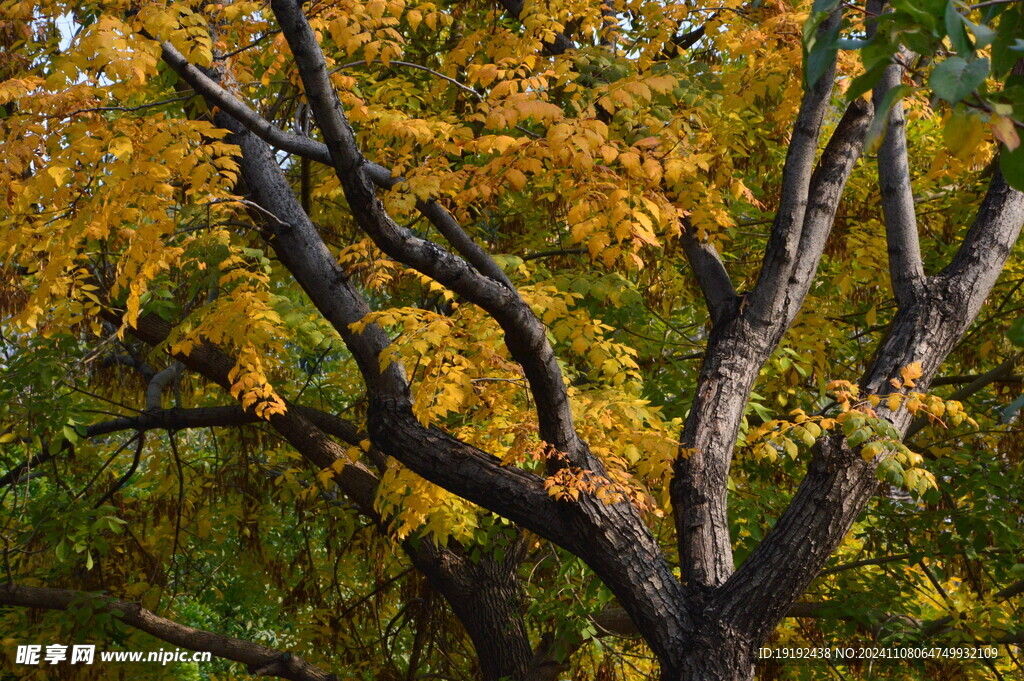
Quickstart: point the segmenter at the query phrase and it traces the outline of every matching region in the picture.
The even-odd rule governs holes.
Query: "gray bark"
[[[793,170],[784,175],[795,186],[790,190],[804,197],[784,200],[774,224],[762,271],[748,305],[737,306],[731,314],[724,312],[728,302],[711,307],[713,322],[694,399],[681,438],[681,454],[675,465],[671,489],[684,580],[700,587],[718,587],[733,573],[731,541],[728,528],[727,483],[733,451],[743,412],[758,374],[796,316],[811,285],[845,182],[860,153],[871,115],[865,103],[852,103],[826,148],[816,170],[804,180],[805,172]],[[804,105],[817,113],[805,115],[820,127],[821,99],[827,99],[827,89],[806,95]],[[804,168],[807,154],[791,152],[790,162]],[[702,264],[691,255],[695,270]],[[803,135],[809,138],[812,133],[808,128]]]
[[[798,314],[811,285],[847,179],[859,156],[873,111],[863,100],[851,104],[816,164],[815,159],[834,81],[834,65],[804,97],[793,131],[783,175],[782,196],[754,290],[737,297],[720,258],[707,246],[687,236],[683,244],[712,314],[712,327],[692,408],[685,425],[670,488],[684,581],[675,580],[663,553],[631,504],[605,504],[583,494],[577,502],[555,501],[545,493],[542,477],[514,468],[436,428],[425,428],[414,418],[406,377],[396,364],[380,372],[376,358],[390,341],[377,326],[355,335],[348,326],[369,312],[365,301],[348,282],[297,202],[263,140],[292,146],[331,162],[357,223],[386,254],[441,283],[489,313],[503,329],[510,354],[522,366],[536,401],[542,439],[567,455],[569,464],[601,474],[604,469],[576,433],[563,378],[544,328],[508,281],[489,270],[487,253],[459,243],[461,228],[447,230],[462,258],[397,226],[376,196],[382,173],[365,159],[327,75],[324,58],[297,1],[273,0],[271,7],[293,52],[310,107],[327,144],[316,149],[267,129],[242,106],[221,115],[242,148],[243,173],[256,203],[277,220],[264,220],[265,232],[283,263],[345,340],[360,367],[369,393],[368,431],[373,444],[427,479],[512,520],[580,556],[607,583],[660,660],[666,680],[746,680],[752,677],[754,652],[816,576],[873,494],[877,461],[867,462],[838,435],[826,435],[816,444],[808,471],[784,514],[743,564],[735,571],[728,528],[727,481],[740,420],[758,373]],[[861,385],[866,392],[884,392],[902,367],[919,360],[925,371],[918,385],[924,388],[970,325],[999,274],[1024,220],[1024,199],[996,174],[975,222],[953,262],[940,274],[927,279],[921,271],[900,118],[894,111],[882,152],[881,186],[899,312]],[[319,452],[311,460],[330,461],[331,440],[297,413],[273,416],[270,423],[299,449]],[[182,362],[224,362],[203,345]],[[912,424],[906,411],[882,414],[902,433]],[[465,587],[445,576],[436,577],[457,592]],[[224,93],[199,89],[215,103]],[[893,74],[887,74],[882,89],[894,86]]]

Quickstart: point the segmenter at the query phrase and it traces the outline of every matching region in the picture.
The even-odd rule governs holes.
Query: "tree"
[[[333,668],[398,679],[456,668],[432,594],[440,594],[471,639],[483,678],[554,678],[570,653],[609,630],[638,632],[666,680],[753,678],[757,653],[788,615],[859,624],[862,635],[893,636],[866,596],[849,611],[802,599],[844,544],[862,567],[910,560],[902,585],[928,579],[950,616],[920,617],[930,606],[893,588],[883,604],[913,640],[959,628],[971,641],[1020,643],[1009,601],[1021,592],[1014,523],[985,535],[976,524],[1020,511],[1019,488],[988,486],[1021,467],[1011,430],[997,445],[954,431],[987,464],[965,488],[963,459],[909,440],[924,428],[972,424],[959,401],[996,382],[1011,384],[1018,354],[999,362],[1018,280],[980,326],[973,326],[1011,255],[1024,220],[1020,4],[921,1],[848,7],[834,3],[600,4],[345,2],[32,4],[5,1],[3,231],[6,424],[4,605],[58,611],[49,625],[96,633],[121,624],[286,679],[325,679]],[[893,536],[937,536],[968,496],[989,506],[933,549],[892,553]],[[944,362],[971,376],[954,396],[930,391]],[[577,610],[543,593],[566,578],[588,589]],[[970,593],[991,627],[980,634],[957,616]],[[252,641],[284,619],[267,647]],[[876,156],[877,176],[856,162]],[[946,593],[961,574],[971,587]]]

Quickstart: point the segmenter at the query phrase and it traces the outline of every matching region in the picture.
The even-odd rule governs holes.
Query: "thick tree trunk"
[[[671,489],[683,576],[681,585],[636,509],[627,503],[605,504],[585,494],[573,503],[549,497],[542,477],[514,467],[439,430],[423,427],[413,416],[406,377],[396,364],[380,369],[378,356],[391,340],[374,324],[357,334],[350,329],[370,308],[348,281],[285,183],[269,150],[234,126],[249,164],[254,199],[278,219],[264,225],[281,260],[344,339],[360,367],[369,392],[368,431],[374,445],[426,479],[510,519],[582,557],[615,594],[661,662],[665,681],[752,680],[754,651],[812,581],[869,500],[875,486],[874,467],[835,433],[819,440],[809,471],[786,511],[743,565],[734,571],[726,505],[729,467],[743,410],[760,369],[795,318],[812,283],[847,178],[860,153],[873,112],[863,100],[851,103],[815,167],[821,127],[830,105],[834,66],[804,95],[787,156],[780,204],[755,288],[741,300],[735,296],[723,263],[711,250],[694,245],[687,249],[712,312],[713,328],[691,413],[684,431]],[[295,0],[274,0],[271,5],[291,48],[325,143],[312,151],[335,168],[355,220],[381,250],[478,305],[501,325],[511,356],[521,364],[536,402],[541,439],[566,456],[569,464],[599,476],[605,471],[576,433],[564,381],[544,328],[495,265],[472,256],[465,260],[397,225],[376,195],[378,167],[365,161],[336,94],[315,34]],[[951,266],[916,287],[894,278],[901,310],[862,387],[885,392],[886,381],[912,360],[923,363],[922,389],[978,312],[1024,221],[1024,199],[996,175],[976,222]],[[530,678],[514,580],[483,579],[495,565],[471,565],[449,575],[442,555],[436,578],[479,646],[485,675]],[[913,235],[909,220],[895,221],[888,213],[887,231],[903,238],[894,253],[907,261]],[[204,94],[231,107],[230,113],[251,125],[259,116],[208,86]],[[260,136],[280,138],[297,148],[311,145],[266,124]],[[902,430],[910,416],[879,412]],[[837,12],[819,28],[825,33],[841,21]],[[899,190],[887,180],[882,189],[892,195]]]
[[[754,382],[776,341],[771,329],[756,330],[744,319],[735,317],[726,321],[712,331],[694,400],[681,437],[681,455],[674,465],[675,474],[671,484],[671,497],[679,524],[681,563],[684,581],[691,586],[718,587],[727,580],[734,570],[727,504],[729,471],[736,439],[745,406]]]
[[[662,677],[663,681],[751,681],[754,677],[754,667],[747,655],[731,650],[727,650],[716,654],[703,653],[688,656],[682,661],[677,669],[664,673]]]
[[[663,664],[662,681],[751,681],[754,677],[754,659],[752,649],[740,639],[733,637],[726,640],[720,632],[711,635],[701,634],[700,639],[681,653],[677,660],[671,665]]]
[[[509,548],[501,562],[491,555],[485,555],[476,560],[452,550],[436,548],[424,539],[417,550],[408,552],[415,565],[427,578],[431,585],[442,593],[465,628],[477,652],[482,678],[486,681],[505,679],[528,681],[535,678],[533,669],[534,655],[523,618],[523,593],[516,571],[523,557],[521,541]]]

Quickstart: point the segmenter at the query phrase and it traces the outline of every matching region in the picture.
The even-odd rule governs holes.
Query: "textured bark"
[[[492,556],[483,556],[476,560],[454,551],[437,549],[428,543],[411,555],[414,564],[437,590],[443,594],[470,637],[477,652],[483,678],[490,680],[508,678],[525,681],[535,676],[534,657],[523,617],[523,596],[516,572],[524,556],[521,541],[518,547],[511,547],[503,560],[499,561]]]
[[[866,463],[856,451],[851,450],[841,436],[833,435],[820,439],[808,471],[791,502],[776,524],[722,589],[719,607],[724,619],[746,633],[756,645],[763,641],[824,565],[869,500],[876,485],[875,471],[880,459]],[[865,393],[884,394],[892,390],[888,380],[899,376],[899,370],[912,362],[920,362],[923,372],[914,390],[925,390],[943,361],[967,331],[994,283],[1024,223],[1024,195],[1009,188],[997,172],[968,236],[949,268],[926,282],[923,295],[900,307],[892,326],[860,384]],[[905,433],[914,418],[905,408],[893,413],[880,408],[879,415],[889,420],[899,432]]]
[[[350,327],[369,313],[369,307],[338,266],[292,192],[267,145],[225,113],[218,114],[217,122],[231,131],[243,150],[241,161],[244,181],[267,219],[266,229],[273,248],[330,323],[337,329],[352,352],[372,394],[406,397],[408,389],[401,366],[394,363],[381,371],[377,357],[391,342],[380,328],[373,324],[356,334]],[[410,557],[461,617],[473,615],[470,621],[462,620],[478,648],[485,679],[526,679],[531,673],[533,655],[522,619],[521,587],[512,565],[491,573],[445,549],[433,548],[429,540],[405,545]],[[346,454],[344,450],[323,431],[357,445],[364,435],[331,415],[289,404],[286,413],[273,415],[269,423],[313,465],[326,469]],[[382,524],[373,507],[378,480],[371,471],[358,463],[346,465],[335,479],[347,496],[378,525]],[[182,362],[228,389],[228,373],[235,360],[209,344],[199,344]],[[149,318],[134,331],[154,345],[164,338],[170,330],[161,320]],[[200,73],[204,92],[224,96],[216,83]],[[231,414],[231,418],[250,419],[252,414]],[[551,506],[554,502],[542,492],[542,499]],[[246,112],[243,104],[233,108]],[[228,417],[222,410],[216,417]],[[195,77],[188,68],[181,70]]]
[[[503,678],[524,681],[534,676],[533,655],[522,617],[522,589],[512,561],[521,556],[516,552],[497,569],[487,570],[470,561],[454,550],[434,547],[428,537],[420,541],[405,541],[403,546],[413,563],[427,578],[432,587],[448,600],[476,646],[485,681],[496,681]],[[285,414],[274,414],[269,424],[316,468],[327,468],[347,456],[346,449],[329,437],[327,433],[357,446],[365,436],[342,419],[310,408],[288,404]],[[132,427],[157,423],[176,426],[187,423],[206,426],[246,423],[254,419],[250,413],[234,407],[221,407],[184,414],[179,410],[169,410],[165,413],[141,415],[138,420],[117,420],[99,429],[106,433],[122,429],[132,421]],[[339,489],[383,532],[385,524],[374,507],[379,478],[359,461],[346,464],[334,479]],[[235,363],[229,355],[209,344],[200,344],[180,360],[183,364],[228,389],[227,370]],[[171,326],[157,316],[142,317],[132,333],[153,346],[166,340]],[[481,564],[487,566],[491,559],[485,555]],[[472,615],[468,622],[462,615]]]
[[[417,237],[394,222],[375,193],[375,185],[363,169],[366,164],[340,102],[329,81],[322,52],[299,4],[293,0],[275,0],[271,5],[291,48],[313,112],[324,137],[335,169],[356,221],[380,249],[396,260],[421,272],[486,310],[502,327],[511,356],[522,366],[536,402],[541,438],[568,456],[574,465],[601,472],[600,463],[591,456],[576,434],[564,380],[545,328],[522,298],[506,286],[480,273],[467,262],[432,243]]]
[[[777,216],[760,277],[748,307],[740,306],[729,313],[727,301],[711,306],[713,325],[691,409],[681,437],[681,455],[675,465],[671,489],[684,581],[700,587],[720,587],[734,571],[727,508],[729,468],[743,412],[758,374],[799,311],[811,285],[845,183],[860,153],[871,116],[868,106],[860,101],[851,104],[828,144],[817,167],[803,187],[804,171],[788,173],[793,191],[806,198],[785,200]],[[830,90],[808,93],[803,106],[810,111],[802,137],[810,138],[812,124],[820,127],[821,103]],[[714,260],[705,255],[700,259],[690,256],[695,268],[715,268]],[[805,154],[793,151],[789,162],[802,168],[806,161]],[[726,276],[719,262],[716,278]],[[705,296],[711,301],[712,295],[705,288]],[[800,219],[799,231],[792,223]]]
[[[733,318],[714,329],[709,339],[693,403],[684,427],[680,460],[676,461],[671,487],[672,501],[680,544],[680,556],[683,578],[687,583],[710,587],[721,585],[734,572],[727,508],[727,483],[732,454],[745,405],[759,370],[769,355],[769,339],[754,330],[741,319]]]
[[[906,124],[901,101],[897,101],[888,116],[885,136],[878,150],[877,161],[882,210],[886,227],[890,277],[897,303],[901,305],[908,304],[921,293],[925,278],[921,257],[907,152],[905,130]],[[888,66],[881,81],[874,90],[873,102],[881,103],[887,92],[901,84],[903,68],[896,64]],[[906,60],[911,55],[903,55]]]
[[[681,238],[685,254],[704,297],[713,326],[720,325],[737,314],[740,301],[737,296],[731,280],[718,253],[711,244],[700,241],[692,232],[692,227],[686,223]]]
[[[582,557],[619,599],[660,659],[672,659],[676,650],[684,646],[692,626],[688,614],[688,598],[646,527],[635,522],[636,510],[628,503],[608,504],[581,494],[578,503],[559,502],[548,496],[539,477],[513,467],[502,466],[499,459],[463,443],[440,430],[423,428],[416,419],[408,402],[379,398],[371,401],[369,424],[371,439],[384,451],[400,453],[402,462],[422,476],[473,501],[513,520],[523,527],[551,540]]]
[[[583,558],[620,598],[659,656],[668,656],[683,638],[688,625],[685,613],[686,596],[636,509],[629,503],[605,504],[587,496],[574,505],[549,498],[540,477],[514,467],[501,466],[500,460],[437,430],[424,428],[413,416],[407,389],[379,390],[368,380],[370,390],[369,431],[374,444],[425,478],[494,511],[569,549]],[[535,398],[541,438],[566,455],[569,463],[603,476],[603,466],[576,433],[564,380],[545,328],[517,293],[472,269],[467,263],[396,225],[376,196],[373,183],[361,173],[362,157],[337,97],[323,72],[323,56],[299,5],[292,0],[276,0],[271,4],[295,57],[311,107],[324,135],[338,176],[357,223],[386,254],[440,282],[486,310],[502,327],[510,354],[522,366]],[[327,267],[322,248],[293,248],[284,241],[298,234],[316,234],[300,225],[305,217],[290,209],[276,210],[265,200],[295,201],[285,190],[258,193],[258,201],[272,214],[295,216],[287,227],[274,232],[276,250],[318,307],[327,308],[320,280],[334,281],[338,277],[308,276],[302,268],[316,265],[305,256],[313,256]],[[247,154],[257,154],[260,145],[241,135],[244,174]]]
[[[326,142],[310,144],[265,126],[247,108],[196,77],[184,63],[174,67],[214,104],[228,103],[218,119],[242,147],[242,171],[253,200],[262,208],[264,233],[282,261],[355,355],[369,392],[368,431],[373,444],[428,480],[508,518],[580,556],[611,589],[661,662],[665,679],[751,679],[754,651],[798,599],[846,534],[874,491],[876,461],[867,462],[838,435],[827,435],[816,444],[808,471],[784,515],[735,573],[728,527],[727,480],[739,425],[757,375],[797,315],[810,288],[847,179],[858,158],[874,111],[863,101],[852,102],[815,165],[834,78],[832,67],[804,97],[787,155],[780,203],[755,288],[737,297],[720,257],[688,235],[683,244],[712,314],[712,327],[693,405],[684,428],[671,491],[683,577],[680,584],[636,510],[629,503],[605,504],[585,494],[573,503],[548,497],[541,477],[512,466],[437,429],[423,427],[414,416],[406,378],[397,364],[380,371],[377,358],[390,339],[372,324],[359,334],[350,330],[370,309],[338,266],[294,196],[264,141],[286,144],[329,163],[336,172],[357,224],[387,255],[435,280],[483,309],[501,325],[510,354],[522,367],[536,401],[541,437],[575,466],[603,475],[603,467],[576,433],[564,380],[544,327],[492,261],[445,212],[431,219],[461,254],[454,254],[396,225],[376,196],[378,186],[388,186],[390,174],[365,159],[329,79],[321,50],[298,1],[273,0],[271,7],[293,52],[309,105]],[[883,144],[882,190],[899,312],[861,387],[882,393],[904,365],[920,360],[925,372],[918,385],[924,388],[977,314],[1024,222],[1024,199],[997,176],[962,247],[948,269],[929,279],[918,271],[909,187],[899,121],[890,120],[890,135]],[[541,673],[523,662],[527,651],[513,571],[492,561],[468,564],[460,552],[412,555],[446,596],[490,661],[481,663],[489,674],[504,668],[513,677]],[[306,418],[291,412],[273,417],[270,424],[314,461],[331,461],[333,441]],[[206,375],[225,374],[232,363],[207,346],[199,346],[186,361],[207,363]],[[911,424],[908,413],[883,414],[901,431]],[[491,639],[511,634],[511,644],[498,644]],[[834,15],[820,29],[828,31],[840,17]],[[894,85],[892,73],[881,87]]]

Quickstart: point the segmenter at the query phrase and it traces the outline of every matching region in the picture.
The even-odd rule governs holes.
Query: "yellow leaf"
[[[1020,138],[1012,119],[1003,116],[993,115],[991,118],[991,124],[994,136],[1006,146],[1008,150],[1012,152],[1020,146]]]
[[[49,166],[46,171],[48,175],[53,178],[54,182],[57,187],[61,187],[65,185],[66,181],[71,174],[70,169],[62,166]]]
[[[912,389],[915,385],[914,381],[922,376],[923,370],[921,362],[913,362],[900,370],[900,375],[905,386]]]
[[[884,445],[879,442],[870,442],[862,447],[861,451],[861,455],[864,460],[869,462],[884,451]]]
[[[637,153],[630,151],[631,152],[626,152],[619,155],[618,159],[622,166],[631,172],[639,172],[640,166],[640,159]]]
[[[518,190],[522,190],[525,186],[527,182],[527,179],[524,173],[515,168],[511,168],[506,171],[506,177],[514,189]]]

